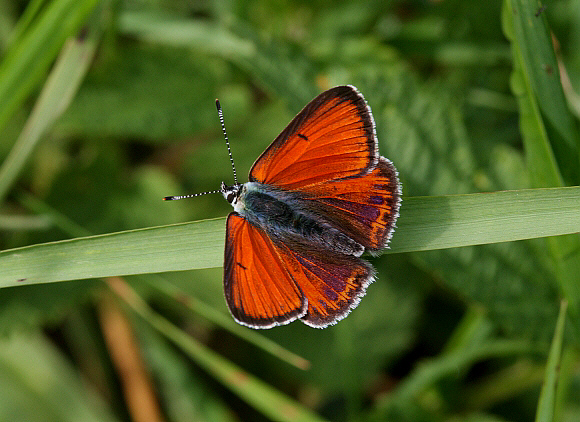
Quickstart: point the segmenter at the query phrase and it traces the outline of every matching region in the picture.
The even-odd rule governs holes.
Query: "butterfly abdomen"
[[[364,251],[364,247],[331,225],[319,216],[308,212],[300,206],[302,200],[291,192],[277,190],[255,182],[245,184],[245,189],[240,193],[239,202],[243,203],[243,207],[240,207],[239,213],[251,223],[262,229],[274,238],[287,242],[315,244],[322,251],[332,251],[348,255],[360,256]]]

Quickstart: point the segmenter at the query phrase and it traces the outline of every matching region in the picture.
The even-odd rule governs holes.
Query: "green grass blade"
[[[535,15],[536,2],[528,0],[506,0],[503,5],[502,18],[504,33],[511,42],[514,59],[514,68],[511,80],[512,89],[517,98],[520,111],[520,126],[526,152],[526,162],[534,187],[563,186],[565,178],[568,182],[577,181],[580,158],[578,150],[578,133],[571,121],[571,116],[566,106],[560,80],[558,76],[556,61],[544,18],[538,19]],[[568,301],[573,323],[580,327],[580,287],[577,282],[577,275],[580,271],[580,238],[576,235],[550,239],[547,242],[555,263],[558,283]],[[560,171],[564,171],[564,179]]]
[[[97,422],[120,421],[97,394],[88,387],[86,380],[82,378],[62,351],[57,349],[53,342],[39,331],[30,333],[14,332],[9,336],[3,336],[0,340],[0,389],[2,393],[2,406],[0,406],[0,420],[9,421],[19,420],[24,421],[53,421],[72,422],[76,421]]]
[[[213,323],[261,349],[298,368],[306,370],[310,367],[310,362],[302,357],[283,347],[279,344],[255,330],[251,330],[235,322],[230,316],[207,304],[200,300],[190,297],[182,290],[162,277],[153,275],[139,277],[149,284],[151,288],[161,292],[171,298],[177,303],[181,303],[189,309],[190,311],[202,316]]]
[[[218,267],[222,265],[224,241],[224,219],[211,220],[120,232],[103,235],[85,237],[4,251],[0,264],[3,270],[0,276],[4,281],[4,286],[19,284],[18,279],[27,283],[59,281],[89,278],[98,278],[116,275],[126,275]]]
[[[27,24],[28,29],[10,48],[0,64],[0,131],[14,112],[38,85],[51,65],[67,38],[75,33],[96,5],[98,0],[55,0],[49,3],[33,23]]]
[[[516,61],[513,72],[521,72],[528,86],[528,95],[536,104],[542,115],[537,117],[542,120],[545,126],[551,147],[553,151],[557,162],[567,184],[579,184],[580,157],[579,153],[580,139],[576,125],[567,105],[561,82],[551,34],[548,27],[546,13],[536,16],[538,4],[537,0],[510,0],[513,29],[512,47]],[[530,147],[526,142],[526,148]]]
[[[28,3],[24,12],[14,27],[10,34],[6,44],[9,46],[16,42],[21,38],[40,11],[46,0],[33,0]]]
[[[0,202],[2,202],[6,194],[16,179],[43,134],[54,122],[69,105],[86,73],[96,50],[98,36],[94,31],[90,31],[89,35],[82,40],[72,37],[67,40],[54,67],[51,72],[35,105],[30,116],[27,121],[14,146],[0,168]],[[91,28],[95,30],[95,25]]]
[[[529,344],[525,342],[516,340],[493,340],[479,346],[445,354],[423,363],[411,372],[399,386],[390,394],[378,400],[372,413],[372,420],[392,420],[387,417],[395,408],[403,408],[416,398],[423,391],[433,385],[439,380],[449,376],[456,375],[458,371],[466,371],[474,364],[482,360],[504,357],[517,356],[531,351]]]
[[[109,283],[115,292],[134,310],[149,323],[180,348],[202,367],[223,384],[242,399],[273,420],[286,421],[321,421],[322,419],[310,410],[237,366],[208,348],[155,312],[131,290],[128,285],[119,283]]]
[[[520,128],[526,152],[526,160],[534,187],[550,187],[563,186],[564,184],[542,115],[538,98],[535,94],[534,87],[535,75],[530,55],[534,56],[530,50],[539,47],[526,37],[527,22],[522,22],[524,10],[528,16],[528,9],[531,5],[523,6],[521,0],[506,0],[503,7],[502,20],[505,35],[511,42],[513,55],[514,67],[511,77],[511,88],[518,101],[520,113]]]
[[[558,225],[563,231],[558,234],[576,233],[580,228],[580,186],[571,188],[524,190],[474,194],[408,198],[404,199],[401,209],[401,216],[397,223],[398,228],[392,240],[392,252],[406,252],[430,250],[510,241],[557,235],[549,232]]]
[[[567,307],[567,301],[562,301],[553,340],[551,345],[545,372],[544,383],[540,395],[536,416],[536,422],[549,422],[554,420],[554,415],[556,395],[556,389],[558,381],[558,374],[560,366],[560,361],[562,353],[562,346],[564,338],[564,329]]]
[[[122,275],[153,273],[216,267],[222,266],[225,220],[217,219],[128,231],[41,244],[0,252],[0,287]],[[397,231],[393,240],[391,252],[420,251],[561,235],[580,231],[580,187],[512,191],[478,194],[407,198],[403,203]]]

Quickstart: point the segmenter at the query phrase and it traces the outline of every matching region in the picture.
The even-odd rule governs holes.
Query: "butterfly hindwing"
[[[240,323],[255,328],[268,328],[290,322],[304,315],[306,311],[306,303],[303,294],[291,275],[287,264],[281,255],[279,249],[263,230],[253,225],[233,211],[228,217],[227,223],[224,270],[224,288],[226,300],[233,317]]]
[[[287,323],[300,318],[307,324],[314,327],[323,328],[343,318],[358,302],[365,292],[367,285],[373,280],[373,271],[371,265],[359,258],[330,251],[315,250],[304,242],[293,239],[278,238],[275,241],[262,230],[234,212],[228,216],[224,272],[224,285],[226,301],[233,316],[239,322],[254,328],[266,328]]]
[[[290,123],[256,161],[250,172],[250,180],[272,185],[285,190],[299,190],[304,187],[331,179],[354,177],[366,174],[375,167],[378,161],[378,149],[373,118],[369,108],[361,94],[353,86],[339,86],[322,93],[308,104]]]
[[[376,251],[385,247],[392,233],[397,218],[401,198],[401,194],[396,170],[390,161],[381,156],[379,162],[375,169],[368,174],[360,177],[337,180],[331,180],[304,188],[300,193],[307,203],[306,207],[322,217],[355,241],[372,251]]]
[[[357,306],[367,287],[374,280],[374,271],[371,265],[362,259],[354,256],[341,254],[334,251],[316,250],[309,245],[291,242],[287,244],[282,242],[281,248],[284,252],[287,261],[293,269],[293,276],[307,300],[308,306],[307,313],[301,319],[307,325],[318,328],[324,328],[335,323],[347,316],[351,309]]]

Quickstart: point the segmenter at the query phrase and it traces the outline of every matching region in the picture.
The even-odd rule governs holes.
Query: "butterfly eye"
[[[240,190],[242,189],[242,185],[240,185],[226,186],[222,181],[222,184],[221,191],[225,199],[233,206],[238,202],[238,198],[240,194]]]

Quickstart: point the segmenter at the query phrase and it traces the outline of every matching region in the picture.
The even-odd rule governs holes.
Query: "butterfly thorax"
[[[318,215],[308,210],[306,200],[295,192],[285,191],[257,182],[248,182],[247,184],[224,188],[223,195],[233,207],[235,211],[251,223],[265,231],[272,238],[286,242],[305,243],[314,244],[318,249],[337,252],[349,255],[360,256],[364,250],[364,247],[334,227]]]

